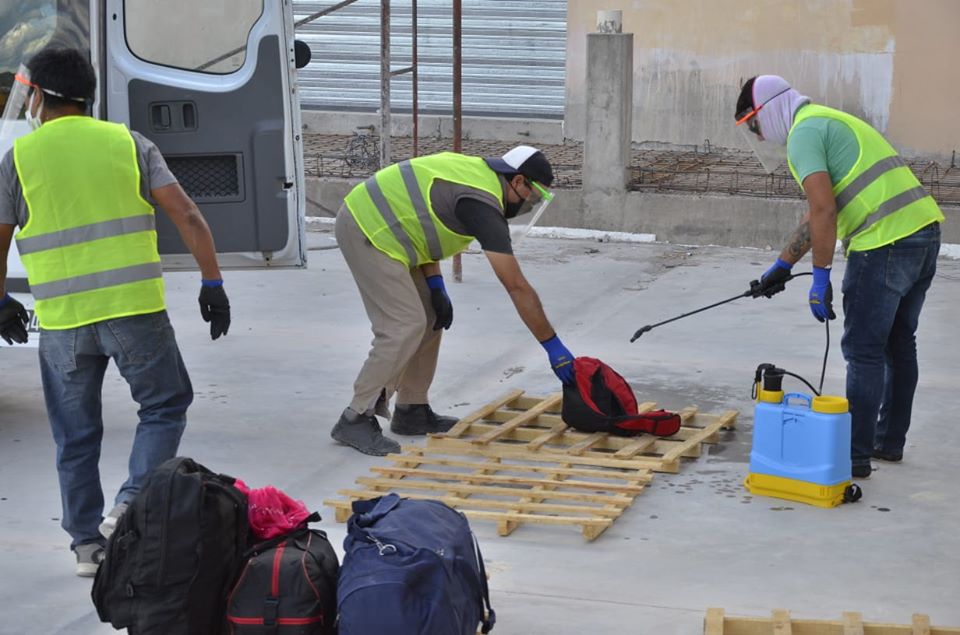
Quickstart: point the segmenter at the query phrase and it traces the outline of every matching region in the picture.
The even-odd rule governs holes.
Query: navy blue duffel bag
[[[345,554],[338,581],[339,635],[475,635],[479,625],[486,634],[494,627],[495,614],[491,607],[482,556],[465,516],[438,501],[402,499],[394,493],[380,498],[353,502],[353,515],[348,522],[348,533],[344,543]]]

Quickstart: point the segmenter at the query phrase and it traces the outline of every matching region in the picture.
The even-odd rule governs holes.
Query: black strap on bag
[[[319,513],[315,511],[302,521],[300,526],[286,533],[256,544],[245,551],[242,558],[244,562],[250,558],[266,551],[289,539],[298,537],[309,531],[308,523],[313,523],[320,522],[322,519]]]
[[[483,598],[487,613],[482,622],[481,632],[485,635],[489,633],[493,628],[496,622],[496,614],[490,603],[488,582],[482,555],[477,541],[475,535],[471,534],[472,536],[481,579]]]

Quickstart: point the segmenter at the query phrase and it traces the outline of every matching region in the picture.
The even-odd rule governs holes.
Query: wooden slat
[[[543,445],[553,442],[562,437],[568,428],[568,427],[561,419],[560,423],[554,425],[550,430],[531,440],[526,446],[527,449],[531,451],[537,451],[541,449]]]
[[[608,518],[591,518],[555,515],[542,515],[523,513],[482,511],[466,509],[462,512],[470,518],[478,518],[497,521],[505,519],[523,523],[558,525],[571,525],[595,527],[604,529],[612,524],[613,520]],[[350,508],[350,503],[346,501],[325,501],[326,505],[334,509]]]
[[[521,460],[540,461],[558,461],[570,455],[549,452],[545,451],[534,453],[526,451],[522,445],[512,446],[501,444],[492,444],[480,448],[463,439],[455,439],[440,437],[428,438],[427,448],[431,449],[452,450],[462,453],[483,456],[496,456]],[[662,466],[662,461],[657,458],[640,457],[632,459],[617,459],[610,457],[589,456],[585,455],[576,457],[577,464],[632,470],[648,469],[659,470]]]
[[[842,621],[843,635],[864,635],[864,627],[861,614],[858,612],[844,612],[842,616]]]
[[[619,458],[631,458],[643,452],[647,451],[654,446],[657,440],[654,436],[646,435],[637,438],[637,439],[621,448],[614,453],[614,457]]]
[[[856,633],[867,635],[960,635],[960,627],[931,627],[929,618],[922,614],[913,614],[911,625],[899,624],[863,622],[859,613],[849,612],[843,613],[843,620],[790,619],[787,611],[774,611],[772,617],[765,618],[749,617],[736,617],[723,614],[722,630],[707,631],[708,625],[714,626],[723,609],[709,609],[705,621],[705,635],[768,635],[773,632],[779,635],[786,632],[791,632],[797,635],[845,635]],[[708,624],[710,617],[715,621]]]
[[[450,495],[436,495],[411,492],[405,493],[403,497],[420,500],[439,500],[452,507],[463,509],[471,508],[508,511],[513,510],[529,513],[562,514],[572,515],[585,514],[592,516],[615,518],[622,514],[624,508],[563,504],[559,503],[527,502],[487,499],[472,497],[466,498]],[[377,490],[339,490],[337,494],[355,499],[369,499],[381,496],[385,493]],[[324,501],[325,505],[334,501]]]
[[[427,479],[442,481],[446,480],[464,483],[511,485],[520,485],[532,487],[537,487],[556,482],[556,480],[531,478],[519,476],[497,474],[479,473],[470,474],[461,472],[390,467],[372,467],[371,471],[375,473],[390,477],[401,477]],[[564,487],[594,491],[599,490],[632,494],[638,494],[643,490],[643,486],[624,484],[606,483],[594,481],[563,480]],[[454,483],[447,487],[455,487]]]
[[[443,435],[451,437],[459,437],[469,428],[472,423],[483,419],[493,413],[499,408],[520,398],[524,394],[522,390],[515,389],[503,395],[497,399],[462,418],[448,431]]]
[[[521,496],[527,492],[521,489],[495,486],[454,485],[432,482],[407,479],[402,480],[382,478],[360,477],[355,481],[361,485],[377,488],[386,488],[385,491],[394,491],[412,489],[444,492],[454,488],[459,492],[469,492],[475,494],[484,494],[504,496]],[[595,503],[605,505],[621,505],[628,506],[632,501],[634,497],[621,495],[592,494],[573,492],[555,491],[548,497],[553,500],[568,500]]]
[[[508,421],[498,426],[481,436],[471,440],[475,443],[480,444],[487,444],[507,434],[525,424],[550,408],[558,404],[562,401],[562,393],[557,393],[548,397],[530,409]]]
[[[783,609],[774,609],[772,613],[773,631],[774,635],[792,635],[792,626],[789,612]]]
[[[567,449],[566,453],[570,455],[581,455],[587,450],[608,438],[608,433],[593,433]]]
[[[708,608],[705,618],[704,627],[704,635],[724,635],[724,609],[720,608]]]
[[[550,466],[532,465],[517,463],[506,463],[490,461],[484,462],[477,462],[438,457],[450,455],[426,456],[422,454],[416,454],[411,456],[404,454],[394,454],[387,457],[391,461],[404,464],[431,465],[465,468],[489,468],[497,467],[504,472],[557,473],[569,476],[580,476],[591,478],[648,482],[653,479],[649,470],[626,471],[583,468],[562,468]],[[430,450],[427,448],[416,448],[417,451]]]
[[[525,394],[519,398],[510,406],[520,410],[527,410],[532,408],[546,399],[549,395],[540,396]],[[543,412],[553,414],[558,414],[560,413],[562,401],[555,404]]]

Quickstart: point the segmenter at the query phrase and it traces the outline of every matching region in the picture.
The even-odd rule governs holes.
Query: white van
[[[9,10],[0,9],[0,33],[5,33],[0,51],[0,112],[19,66],[47,44],[88,50],[99,81],[92,114],[98,118],[122,123],[155,142],[182,186],[201,209],[214,235],[222,268],[301,267],[306,265],[302,140],[296,69],[309,62],[309,51],[295,41],[291,0],[25,0]],[[195,263],[170,221],[161,213],[157,215],[158,245],[166,270],[195,268]],[[8,261],[7,290],[30,309],[32,300],[14,243]],[[14,123],[0,140],[0,156],[7,152],[16,137],[30,131],[23,119]],[[32,310],[29,346],[37,346],[38,332]]]

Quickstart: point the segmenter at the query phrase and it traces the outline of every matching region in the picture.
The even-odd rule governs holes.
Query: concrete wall
[[[739,147],[741,142],[731,120],[741,82],[756,74],[780,74],[815,101],[859,115],[880,129],[903,153],[945,157],[960,146],[960,117],[956,116],[960,95],[960,75],[955,67],[960,56],[960,2],[954,0],[724,0],[572,0],[568,3],[566,111],[565,133],[568,138],[584,139],[586,34],[595,30],[597,10],[623,10],[623,33],[634,32],[634,107],[633,140],[702,145],[706,138],[714,144]]]
[[[806,201],[794,199],[774,199],[732,196],[723,194],[709,195],[665,194],[649,192],[627,192],[618,206],[609,208],[607,213],[588,217],[584,213],[584,194],[582,190],[557,190],[555,200],[538,224],[542,226],[566,227],[653,234],[658,241],[694,245],[716,245],[781,249],[807,209]],[[360,179],[307,178],[307,216],[333,217],[346,195]],[[944,243],[960,244],[960,207],[943,208],[946,220],[942,227]]]

